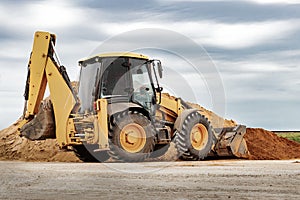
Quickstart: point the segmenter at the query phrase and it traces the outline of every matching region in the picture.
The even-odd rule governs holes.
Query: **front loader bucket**
[[[24,125],[20,129],[21,136],[25,136],[27,138],[31,140],[36,140],[50,138],[54,138],[55,136],[55,123],[54,119],[53,108],[50,100],[45,100],[41,102],[39,109],[39,111],[35,117],[29,122]]]
[[[217,136],[217,140],[215,145],[214,147],[214,151],[217,156],[221,156],[232,157],[232,156],[240,158],[247,158],[249,157],[249,153],[246,142],[244,138],[244,136],[246,132],[246,126],[242,125],[239,125],[235,127],[224,128],[221,130]]]

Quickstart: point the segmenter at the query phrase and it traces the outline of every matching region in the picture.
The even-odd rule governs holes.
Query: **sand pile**
[[[55,139],[50,139],[34,141],[29,140],[24,137],[20,137],[17,132],[18,122],[5,129],[0,132],[0,160],[12,160],[35,161],[48,161],[71,162],[81,162],[72,151],[62,150],[59,147]],[[251,155],[249,159],[267,160],[272,159],[291,159],[300,158],[300,143],[295,142],[282,138],[271,132],[261,129],[248,128],[245,137],[246,142]],[[224,121],[223,119],[212,112],[205,109],[196,104],[189,104],[200,109],[210,119],[214,121],[213,124],[217,124]],[[166,155],[155,160],[176,160],[176,151],[173,142]],[[234,126],[237,124],[232,120],[225,120],[225,126]]]
[[[24,137],[20,137],[17,132],[17,128],[18,123],[16,123],[1,131],[0,132],[0,160],[12,160],[35,161],[46,161],[75,162],[79,162],[79,160],[72,151],[61,150],[58,145],[55,139],[50,139],[33,141],[29,140]]]
[[[19,137],[17,133],[17,123],[1,131],[0,132],[0,160],[12,160],[35,161],[43,161],[50,162],[48,161],[69,162],[81,162],[72,151],[62,150],[59,147],[55,139],[50,139],[35,141],[29,140],[23,137]],[[293,159],[300,158],[300,143],[295,142],[278,136],[272,132],[262,129],[248,128],[245,137],[246,142],[251,155],[250,155],[249,159],[256,160],[272,160]],[[172,143],[168,153],[157,160],[176,160],[176,151]]]
[[[274,133],[263,129],[248,128],[245,137],[250,154],[251,152],[250,159],[261,160],[278,160],[291,159],[300,158],[300,143],[295,142],[278,136]]]

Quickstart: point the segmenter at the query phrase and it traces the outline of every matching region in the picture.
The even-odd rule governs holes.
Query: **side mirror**
[[[157,92],[161,93],[163,91],[163,87],[157,87],[159,88],[155,88]]]
[[[160,78],[162,78],[162,74],[163,70],[160,60],[157,64],[158,66],[158,73]]]

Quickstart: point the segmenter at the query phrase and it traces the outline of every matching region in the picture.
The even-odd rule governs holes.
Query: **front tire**
[[[113,159],[121,161],[130,162],[139,162],[144,160],[150,156],[150,154],[153,150],[155,144],[154,135],[154,128],[149,119],[142,114],[137,112],[128,111],[117,114],[114,118],[114,122],[112,124],[112,129],[110,132],[110,138],[109,143],[110,149],[109,154]]]
[[[177,131],[176,135],[175,140],[176,147],[179,154],[179,158],[186,160],[200,160],[205,158],[211,150],[213,143],[213,131],[209,121],[206,117],[202,115],[197,112],[193,112],[186,117],[183,123],[182,129],[181,131]]]

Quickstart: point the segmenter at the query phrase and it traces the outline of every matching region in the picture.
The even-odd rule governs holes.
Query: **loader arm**
[[[249,153],[246,142],[243,138],[246,132],[246,126],[238,125],[234,127],[212,127],[212,131],[214,143],[212,146],[210,155],[215,156],[219,156],[230,157],[232,156],[242,158],[247,158],[249,155]],[[168,114],[171,118],[175,119],[174,124],[174,128],[177,132],[182,132],[185,120],[193,113],[198,112],[199,114],[203,113],[198,108],[194,108],[189,105],[183,100],[179,98],[172,97],[166,94],[161,95],[160,108],[165,114],[165,119]]]
[[[56,55],[54,47],[56,38],[55,35],[47,32],[36,32],[34,36],[34,42],[28,66],[28,73],[24,95],[25,99],[25,106],[22,120],[19,127],[20,135],[24,130],[26,125],[29,126],[28,123],[34,119],[39,111],[41,102],[43,99],[47,84],[48,84],[54,112],[56,137],[60,145],[63,146],[67,141],[67,125],[69,117],[72,111],[78,103],[77,98],[73,90],[69,79],[63,66],[59,66],[59,61],[53,57]]]

